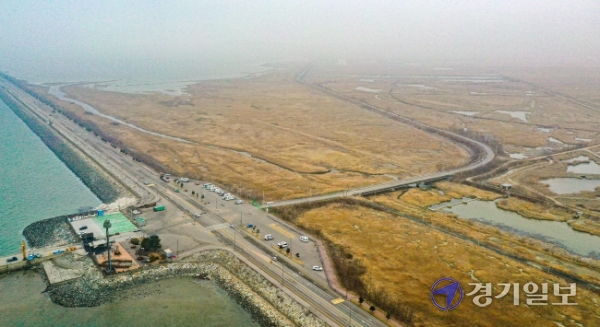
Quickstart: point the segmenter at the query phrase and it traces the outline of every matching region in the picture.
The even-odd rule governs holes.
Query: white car
[[[280,242],[276,245],[278,245],[278,247],[284,248],[288,247],[288,243],[286,242]]]
[[[264,236],[264,240],[272,240],[275,238],[270,234],[268,234]]]
[[[235,201],[236,206],[238,204],[243,204],[243,200],[238,199],[238,200]]]
[[[142,213],[141,212],[140,210],[133,210],[132,213],[137,215],[138,214]]]
[[[315,271],[321,271],[324,269],[320,266],[314,266],[311,268]]]
[[[300,236],[300,241],[305,242],[309,242],[309,238],[306,236]]]

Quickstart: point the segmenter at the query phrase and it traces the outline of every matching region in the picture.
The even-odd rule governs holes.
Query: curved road
[[[273,255],[272,250],[248,236],[237,228],[212,230],[222,244],[234,246],[235,251],[276,286],[281,277],[286,281],[281,286],[282,290],[292,297],[331,326],[353,326],[382,327],[387,325],[351,302],[346,301],[336,305],[331,302],[341,296],[322,281],[312,278],[305,270],[286,258],[282,257],[275,264],[265,253]],[[205,227],[221,225],[227,221],[218,215],[209,212],[195,199],[190,198],[188,194],[182,193],[174,193],[169,186],[151,188],[147,185],[142,185],[141,180],[153,182],[157,185],[161,184],[157,174],[144,165],[130,160],[116,149],[87,133],[73,122],[60,115],[52,115],[52,109],[40,103],[22,90],[15,86],[0,79],[0,85],[6,87],[8,93],[30,110],[32,115],[44,122],[53,121],[52,129],[63,137],[82,149],[89,155],[93,154],[106,164],[110,162],[111,170],[119,171],[119,179],[130,179],[141,189],[163,197],[179,209],[190,216],[199,210],[206,212],[196,222]]]
[[[408,178],[374,185],[356,188],[328,194],[276,202],[268,205],[270,207],[284,206],[343,197],[359,195],[370,192],[395,188],[412,184],[439,179],[458,173],[475,169],[485,165],[492,161],[495,155],[492,149],[487,145],[483,143],[452,132],[428,125],[397,114],[341,94],[304,81],[304,77],[309,69],[308,69],[296,76],[296,81],[304,85],[315,89],[340,99],[359,106],[387,117],[412,126],[448,139],[454,143],[458,140],[471,147],[479,148],[483,152],[483,156],[465,166],[449,170],[421,176]]]

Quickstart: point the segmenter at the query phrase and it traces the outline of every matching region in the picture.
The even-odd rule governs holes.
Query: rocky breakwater
[[[74,307],[97,306],[105,303],[119,300],[129,289],[166,278],[207,276],[224,290],[247,311],[252,315],[253,319],[263,326],[327,326],[324,322],[275,286],[232,254],[222,250],[212,250],[197,254],[181,262],[162,265],[133,272],[109,277],[104,277],[102,273],[91,266],[85,267],[83,277],[64,283],[49,286],[48,291],[53,302],[68,307]]]
[[[35,247],[37,248],[51,246],[56,246],[74,243],[80,241],[73,231],[67,220],[67,216],[60,216],[35,222],[27,226],[23,231],[23,235],[27,241],[30,247]]]

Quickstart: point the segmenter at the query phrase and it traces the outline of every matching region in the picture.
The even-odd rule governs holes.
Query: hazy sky
[[[401,0],[387,1],[256,1],[147,1],[127,0],[119,1],[95,0],[57,1],[1,0],[0,5],[0,70],[24,76],[36,72],[39,76],[51,71],[68,75],[83,72],[111,75],[127,70],[135,73],[155,69],[183,71],[221,63],[247,63],[304,58],[322,60],[383,58],[414,62],[467,63],[493,63],[531,62],[553,64],[576,63],[580,65],[597,65],[600,61],[600,1],[596,0],[549,0],[405,1]]]

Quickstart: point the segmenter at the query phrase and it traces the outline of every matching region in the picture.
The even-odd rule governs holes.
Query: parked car
[[[135,214],[141,214],[141,211],[139,210],[133,210],[132,213]]]
[[[238,200],[235,201],[235,203],[236,205],[241,204],[243,204],[243,200],[238,199]]]
[[[277,247],[284,248],[288,247],[288,243],[284,241],[283,242],[279,242],[277,245],[279,246]]]
[[[7,259],[7,263],[13,262],[18,260],[17,257],[13,256],[14,257],[10,258]]]
[[[310,239],[306,236],[300,236],[300,241],[304,242],[308,242],[309,240]]]
[[[268,234],[264,236],[264,240],[272,240],[275,238],[270,234]]]
[[[315,271],[321,271],[324,269],[320,266],[314,266],[311,268]]]
[[[82,226],[78,229],[80,230],[84,230],[88,228],[88,226],[86,225]]]

